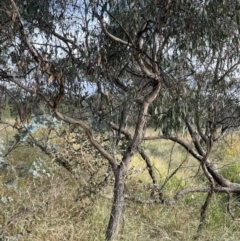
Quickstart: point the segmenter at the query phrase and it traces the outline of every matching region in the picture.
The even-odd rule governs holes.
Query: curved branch
[[[120,27],[124,32],[130,41],[132,46],[134,46],[134,44],[131,38],[127,32],[123,27],[119,21],[110,13],[112,12],[107,11],[108,14],[117,22]]]
[[[188,151],[191,155],[199,161],[202,161],[203,156],[199,155],[189,144],[184,141],[180,139],[176,136],[170,136],[166,137],[164,136],[160,136],[159,139],[168,139],[177,143],[183,147],[184,147],[184,149]]]
[[[125,41],[115,36],[108,32],[108,30],[107,30],[102,17],[98,14],[96,10],[95,9],[94,13],[97,18],[99,21],[101,25],[103,31],[106,36],[107,36],[112,40],[125,45],[130,47],[134,47],[134,45],[132,43],[128,42]]]
[[[93,146],[100,152],[102,156],[106,158],[109,162],[113,169],[114,170],[116,170],[118,166],[117,162],[116,161],[99,143],[94,137],[94,135],[93,131],[87,124],[80,120],[69,117],[62,114],[56,110],[55,109],[55,113],[58,118],[68,123],[72,124],[76,124],[83,128],[85,130],[86,134],[88,137]]]
[[[221,173],[217,170],[213,163],[208,159],[207,160],[206,158],[205,163],[207,170],[217,183],[223,187],[231,188],[235,189],[240,189],[240,184],[232,182],[223,177]],[[189,144],[175,136],[171,136],[167,137],[163,136],[159,136],[159,138],[166,139],[173,141],[177,143],[183,147],[186,150],[197,160],[201,163],[204,157],[204,156],[199,155]]]
[[[155,73],[152,71],[152,67],[151,63],[146,60],[144,62],[143,55],[143,41],[142,34],[144,31],[146,23],[145,22],[141,29],[138,33],[137,39],[136,42],[136,47],[135,59],[137,62],[142,71],[148,78],[156,80],[159,80],[159,72]]]

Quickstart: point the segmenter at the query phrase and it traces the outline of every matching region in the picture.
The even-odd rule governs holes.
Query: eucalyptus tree
[[[238,109],[237,97],[231,98],[230,83],[232,83],[231,91],[236,91],[237,86],[232,80],[239,63],[239,6],[238,1],[218,1],[214,0],[204,1],[171,0],[149,1],[145,0],[133,1],[97,1],[57,0],[36,2],[32,1],[3,0],[1,4],[1,23],[2,49],[8,53],[9,61],[0,62],[0,72],[1,82],[17,86],[34,97],[42,100],[55,116],[66,122],[84,129],[92,145],[108,162],[112,169],[115,178],[113,203],[105,240],[116,240],[124,201],[124,181],[133,155],[138,151],[147,159],[141,148],[142,141],[145,137],[145,129],[152,123],[162,131],[164,137],[176,141],[183,146],[198,159],[213,188],[215,184],[212,180],[213,172],[208,158],[212,147],[212,142],[220,136],[218,125],[226,129],[234,126],[234,122],[238,117],[227,109],[227,105]],[[97,140],[96,134],[104,129],[112,128],[116,131],[110,139],[113,148],[107,148]],[[189,146],[177,137],[172,135],[185,126],[193,139],[193,147]],[[60,108],[66,103],[74,103],[77,114],[63,113]],[[89,85],[94,85],[97,91],[97,102],[88,97]],[[128,138],[119,158],[119,145],[123,134]],[[133,135],[126,130],[127,122],[135,129]],[[204,144],[199,146],[200,140],[200,136]],[[193,129],[194,123],[198,133]],[[212,105],[207,105],[211,101]]]
[[[154,84],[159,83],[161,87],[156,97],[150,101],[154,102],[151,107],[153,115],[149,119],[161,129],[164,137],[177,142],[193,155],[201,164],[206,176],[209,180],[213,189],[216,182],[230,191],[239,191],[239,184],[233,183],[221,176],[209,159],[213,143],[217,141],[228,128],[238,126],[239,117],[238,110],[239,101],[237,95],[238,83],[232,81],[239,68],[239,60],[238,56],[239,50],[238,30],[239,22],[239,5],[236,1],[231,3],[219,2],[216,8],[216,1],[160,1],[156,2],[138,1],[129,3],[125,2],[110,2],[101,4],[95,2],[95,13],[106,36],[114,42],[122,45],[131,50],[134,60],[133,64],[128,63],[126,70],[134,75],[140,71],[146,78],[145,83],[154,89]],[[194,147],[190,146],[178,137],[171,135],[179,130],[184,127],[189,131]],[[142,128],[136,126],[135,138]],[[142,108],[147,97],[147,91],[142,100]],[[128,160],[123,158],[122,162],[128,167]],[[209,191],[209,197],[213,194]],[[233,91],[235,95],[231,96]]]

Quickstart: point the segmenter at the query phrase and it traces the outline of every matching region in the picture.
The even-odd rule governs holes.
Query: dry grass
[[[42,154],[37,148],[29,147],[17,148],[7,159],[12,167],[10,171],[0,171],[0,222],[0,233],[5,240],[9,240],[40,241],[62,241],[66,240],[79,241],[103,241],[110,212],[112,200],[105,195],[111,193],[112,189],[111,182],[103,190],[101,195],[91,193],[81,178],[74,179],[71,174]],[[205,194],[191,194],[184,196],[175,206],[168,206],[157,204],[140,204],[126,199],[120,231],[119,241],[145,241],[149,240],[154,241],[162,240],[181,241],[193,240],[199,223],[201,206],[205,200]],[[196,176],[198,169],[198,164],[179,147],[168,141],[157,141],[145,142],[143,146],[151,158],[161,185],[168,176],[183,162],[182,166],[176,175],[171,178],[165,189],[165,196],[170,197],[182,188],[194,185],[204,185],[205,181],[200,173]],[[239,223],[232,221],[226,210],[226,196],[214,195],[207,217],[207,226],[199,240],[239,241],[240,232]],[[133,159],[126,182],[126,194],[149,200],[151,183],[146,167],[140,156],[136,154]],[[18,160],[23,161],[28,164],[32,162],[40,156],[51,172],[51,176],[43,174],[34,178],[29,174],[18,172]],[[238,151],[228,153],[230,147],[222,144],[221,151],[225,151],[227,159],[235,160]],[[238,198],[234,196],[233,207],[236,215],[240,215]],[[9,128],[8,133],[9,140],[15,134]],[[213,158],[218,158],[217,151]],[[7,137],[1,136],[6,142]]]

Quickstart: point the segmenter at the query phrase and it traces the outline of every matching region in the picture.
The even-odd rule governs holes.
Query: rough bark
[[[124,203],[124,178],[126,173],[125,169],[123,165],[119,165],[119,166],[115,172],[114,196],[112,207],[111,214],[107,229],[106,236],[106,241],[113,241],[117,240],[118,233],[119,229],[119,225],[121,217],[121,215]]]

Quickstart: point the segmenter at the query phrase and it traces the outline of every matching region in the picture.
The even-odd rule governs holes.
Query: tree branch
[[[174,197],[173,199],[175,202],[179,200],[182,195],[185,195],[190,193],[199,192],[206,193],[211,191],[212,189],[214,193],[240,193],[240,186],[238,187],[213,187],[215,188],[207,187],[191,187],[183,189],[178,192],[177,193]]]
[[[151,162],[151,161],[145,152],[142,148],[139,148],[138,151],[141,156],[145,162],[147,166],[147,169],[152,180],[154,187],[158,188],[159,185],[158,182],[157,178],[152,165]],[[126,137],[127,140],[132,140],[132,135],[126,129],[122,128],[120,130],[122,134]],[[111,127],[115,130],[118,131],[119,129],[119,127],[115,124],[112,122],[110,122]]]
[[[132,43],[128,42],[125,41],[115,36],[108,32],[108,30],[107,30],[102,17],[100,16],[99,15],[95,9],[94,12],[94,13],[97,18],[99,21],[101,25],[102,29],[106,36],[107,36],[112,40],[119,43],[123,44],[130,47],[134,47],[134,45]]]
[[[94,137],[94,133],[92,129],[85,123],[83,121],[66,116],[55,110],[55,113],[58,118],[68,123],[73,124],[79,125],[81,127],[85,130],[86,134],[88,137],[93,146],[100,152],[102,156],[108,160],[114,171],[115,170],[116,170],[118,166],[118,165],[116,161],[100,144]]]
[[[186,118],[185,122],[187,126],[188,130],[190,134],[195,147],[198,152],[201,156],[204,156],[205,154],[205,152],[202,147],[198,139],[197,138],[196,134],[188,120]]]
[[[13,8],[13,11],[11,13],[12,22],[14,23],[18,23],[20,31],[23,41],[28,48],[34,59],[39,63],[43,60],[41,56],[39,55],[30,42],[28,38],[25,30],[23,25],[21,21],[21,16],[17,6],[14,0],[9,0]]]

